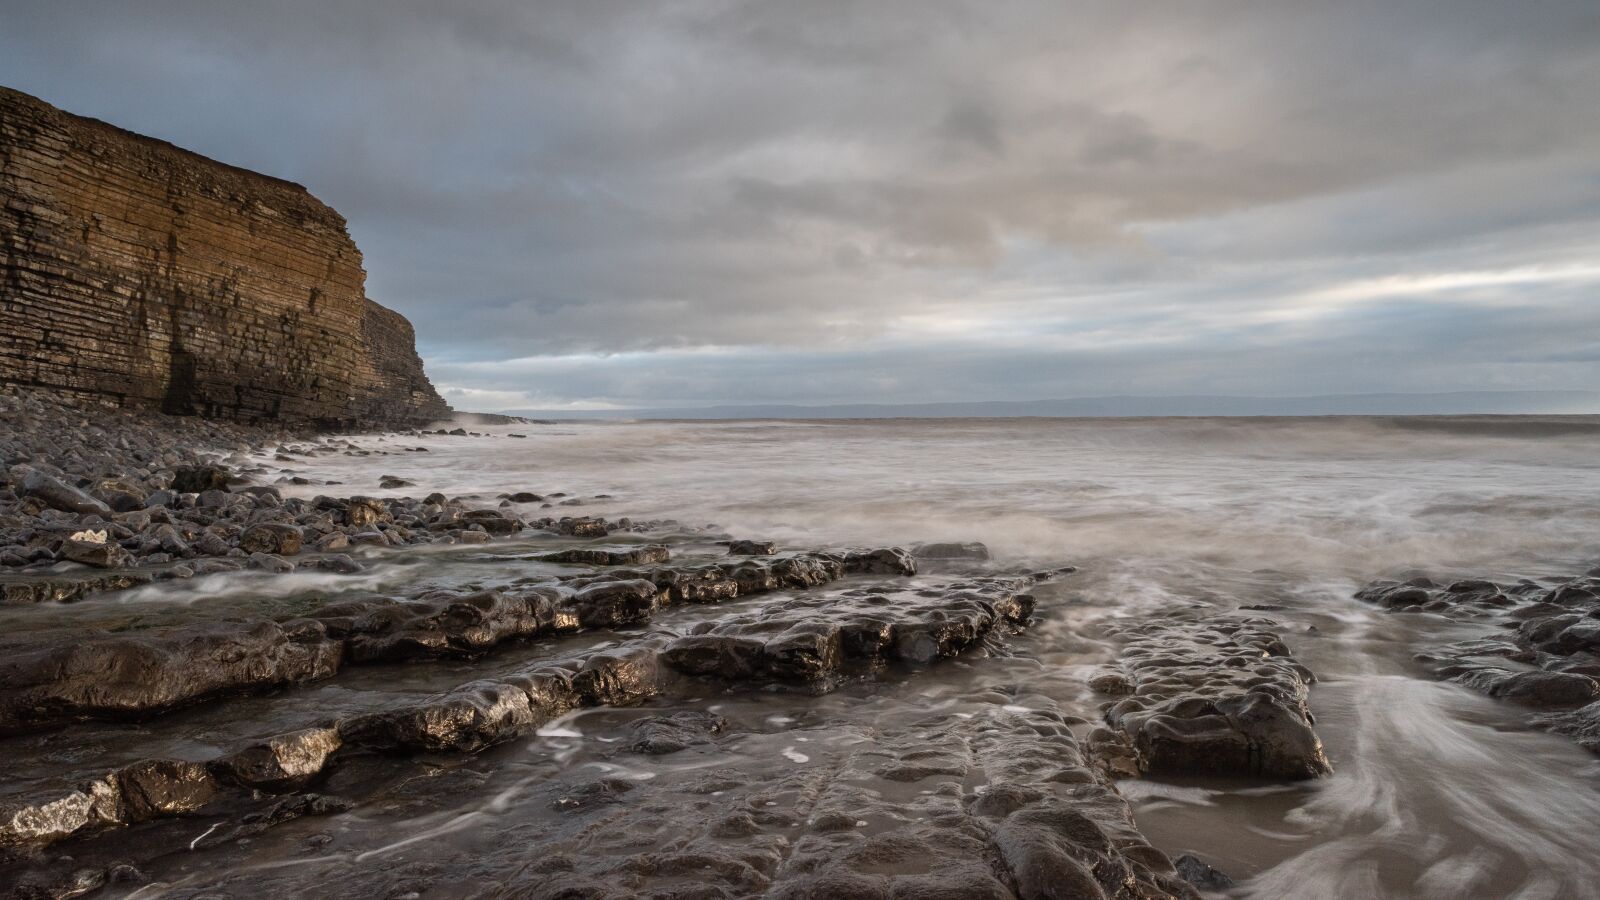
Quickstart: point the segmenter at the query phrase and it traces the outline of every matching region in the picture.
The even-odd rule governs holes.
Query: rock
[[[178,505],[180,496],[178,492],[170,490],[158,490],[147,495],[145,502],[145,508],[174,507]]]
[[[980,542],[970,541],[968,542],[918,544],[911,548],[912,555],[918,559],[937,560],[987,560],[991,558],[990,552],[987,546]]]
[[[828,686],[854,672],[871,672],[891,663],[924,665],[965,652],[995,630],[1024,625],[1033,611],[1033,598],[1016,591],[1025,579],[975,579],[944,591],[889,591],[861,596],[818,598],[803,595],[770,605],[759,612],[731,615],[701,633],[672,640],[661,653],[664,666],[686,674],[734,681],[794,683],[814,689]]]
[[[852,551],[846,554],[845,561],[846,570],[853,574],[890,574],[910,576],[917,573],[916,561],[908,552],[900,548],[885,548],[867,551]]]
[[[1551,713],[1534,720],[1534,724],[1556,733],[1571,737],[1583,747],[1593,753],[1600,755],[1600,702],[1595,702],[1575,711],[1567,711]]]
[[[368,526],[392,519],[385,504],[379,500],[363,497],[351,497],[344,505],[344,514],[345,524],[354,527]]]
[[[99,568],[122,568],[131,564],[132,560],[128,552],[118,545],[107,541],[92,541],[69,539],[64,542],[60,551],[62,558]]]
[[[176,470],[170,487],[174,492],[182,494],[191,493],[197,494],[209,491],[226,491],[231,473],[221,466],[204,465],[180,467]]]
[[[342,740],[337,727],[316,727],[275,736],[219,759],[211,768],[224,778],[246,787],[274,791],[282,791],[302,785],[321,773],[330,756],[341,747]]]
[[[203,508],[219,509],[229,506],[233,501],[233,495],[222,489],[211,489],[201,492],[196,499],[196,506]]]
[[[563,518],[557,524],[556,530],[562,534],[580,537],[604,537],[610,533],[610,526],[603,519],[583,518]]]
[[[668,549],[661,545],[647,545],[642,547],[610,548],[577,548],[539,555],[538,559],[548,562],[566,564],[578,564],[594,566],[635,566],[667,562],[671,558]]]
[[[1600,686],[1594,678],[1571,673],[1538,671],[1517,673],[1497,683],[1490,691],[1491,696],[1537,707],[1579,706],[1600,700]]]
[[[180,629],[161,634],[139,633],[106,637],[76,638],[68,642],[9,649],[0,660],[0,731],[26,729],[78,717],[123,717],[161,711],[229,690],[313,680],[331,675],[338,667],[342,649],[321,639],[319,635],[293,636],[278,624],[265,622],[247,626],[231,623]]]
[[[117,777],[122,797],[124,821],[132,823],[168,816],[191,813],[203,807],[216,796],[220,787],[203,764],[173,759],[154,759],[136,763],[121,770]]]
[[[580,625],[585,628],[614,627],[647,621],[654,609],[657,592],[655,584],[647,580],[636,579],[623,581],[603,581],[580,589],[563,602],[563,608],[575,615]]]
[[[20,485],[22,496],[35,498],[51,508],[83,515],[97,515],[108,520],[112,514],[111,508],[105,503],[92,497],[80,489],[69,485],[54,477],[31,469],[22,479]]]
[[[298,564],[297,568],[301,570],[310,570],[332,572],[340,574],[356,574],[365,570],[364,566],[346,554],[333,554],[327,556],[306,560]]]
[[[121,489],[101,490],[101,497],[114,512],[124,513],[144,509],[146,501],[142,493],[131,490]]]
[[[1433,648],[1418,657],[1432,663],[1437,674],[1492,696],[1537,709],[1592,708],[1600,698],[1600,578],[1591,573],[1549,584],[1526,580],[1504,585],[1482,579],[1463,579],[1443,587],[1421,578],[1407,582],[1377,581],[1363,588],[1356,597],[1393,608],[1424,609],[1456,620],[1501,625],[1513,630],[1504,638],[1497,635]],[[1597,729],[1585,724],[1583,710],[1550,712],[1535,719],[1535,724],[1573,737],[1589,749],[1600,752]],[[1492,655],[1539,669],[1514,672],[1483,662]],[[1396,596],[1404,596],[1404,604],[1393,603]]]
[[[254,552],[249,555],[246,568],[281,574],[292,572],[295,568],[294,564],[276,555],[259,552]]]
[[[1193,855],[1185,854],[1177,857],[1173,860],[1178,876],[1195,887],[1209,891],[1223,891],[1234,887],[1234,880]]]
[[[509,517],[497,510],[481,509],[483,510],[470,510],[463,514],[464,520],[492,535],[507,535],[522,530],[523,526],[522,522],[515,518]]]
[[[729,555],[754,556],[769,556],[776,553],[776,545],[770,541],[738,540],[730,543],[728,551]]]
[[[244,531],[240,537],[238,547],[250,553],[262,553],[289,556],[298,554],[302,546],[303,534],[299,528],[292,525],[272,523],[265,523],[252,526]]]
[[[384,532],[376,530],[366,530],[353,533],[348,536],[349,543],[356,545],[375,546],[381,547],[388,546],[392,543]]]
[[[318,537],[314,544],[319,551],[335,551],[347,548],[350,544],[349,536],[341,532],[334,532]]]
[[[712,738],[727,727],[726,719],[713,714],[693,711],[675,713],[663,716],[652,716],[637,720],[630,727],[631,742],[627,745],[633,752],[654,755],[672,754],[691,746],[711,743]]]
[[[1292,780],[1312,778],[1332,772],[1307,705],[1312,673],[1293,659],[1267,619],[1182,613],[1122,626],[1116,632],[1129,641],[1121,656],[1123,671],[1134,693],[1106,709],[1105,719],[1125,737],[1139,771],[1160,774],[1200,774],[1253,776]],[[1108,757],[1123,756],[1116,747],[1102,744]]]

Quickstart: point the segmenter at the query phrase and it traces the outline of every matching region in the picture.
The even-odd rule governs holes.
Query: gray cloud
[[[889,401],[1194,392],[1268,393],[1594,386],[1600,226],[1600,19],[1591,0],[1516,5],[1484,0],[1225,2],[673,2],[650,4],[310,0],[0,3],[0,80],[66,107],[303,183],[344,213],[367,258],[370,293],[413,318],[436,380],[486,404]]]

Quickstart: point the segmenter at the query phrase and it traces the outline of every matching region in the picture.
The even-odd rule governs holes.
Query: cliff
[[[365,297],[363,260],[340,215],[299,185],[229,166],[154,139],[62,111],[34,97],[0,87],[0,380],[90,395],[121,405],[154,407],[172,413],[255,421],[305,422],[333,428],[418,423],[450,412],[424,375],[409,321]]]

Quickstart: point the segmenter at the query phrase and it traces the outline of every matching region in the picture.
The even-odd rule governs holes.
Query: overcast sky
[[[369,295],[412,319],[432,379],[459,409],[944,401],[1136,394],[1296,394],[1600,387],[1600,4],[1593,0],[1331,0],[1035,2],[528,2],[524,0],[139,0],[0,0],[0,83],[216,158],[301,182],[345,215],[367,261]]]

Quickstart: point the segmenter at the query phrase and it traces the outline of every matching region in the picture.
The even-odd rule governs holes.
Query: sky
[[[342,213],[365,256],[369,296],[411,318],[432,380],[458,409],[648,408],[733,403],[891,403],[1196,394],[1283,396],[1336,393],[1591,389],[1600,386],[1600,5],[1593,0],[1144,0],[1021,2],[994,0],[531,2],[527,0],[143,0],[137,3],[0,0],[0,84],[234,164],[297,181]]]

